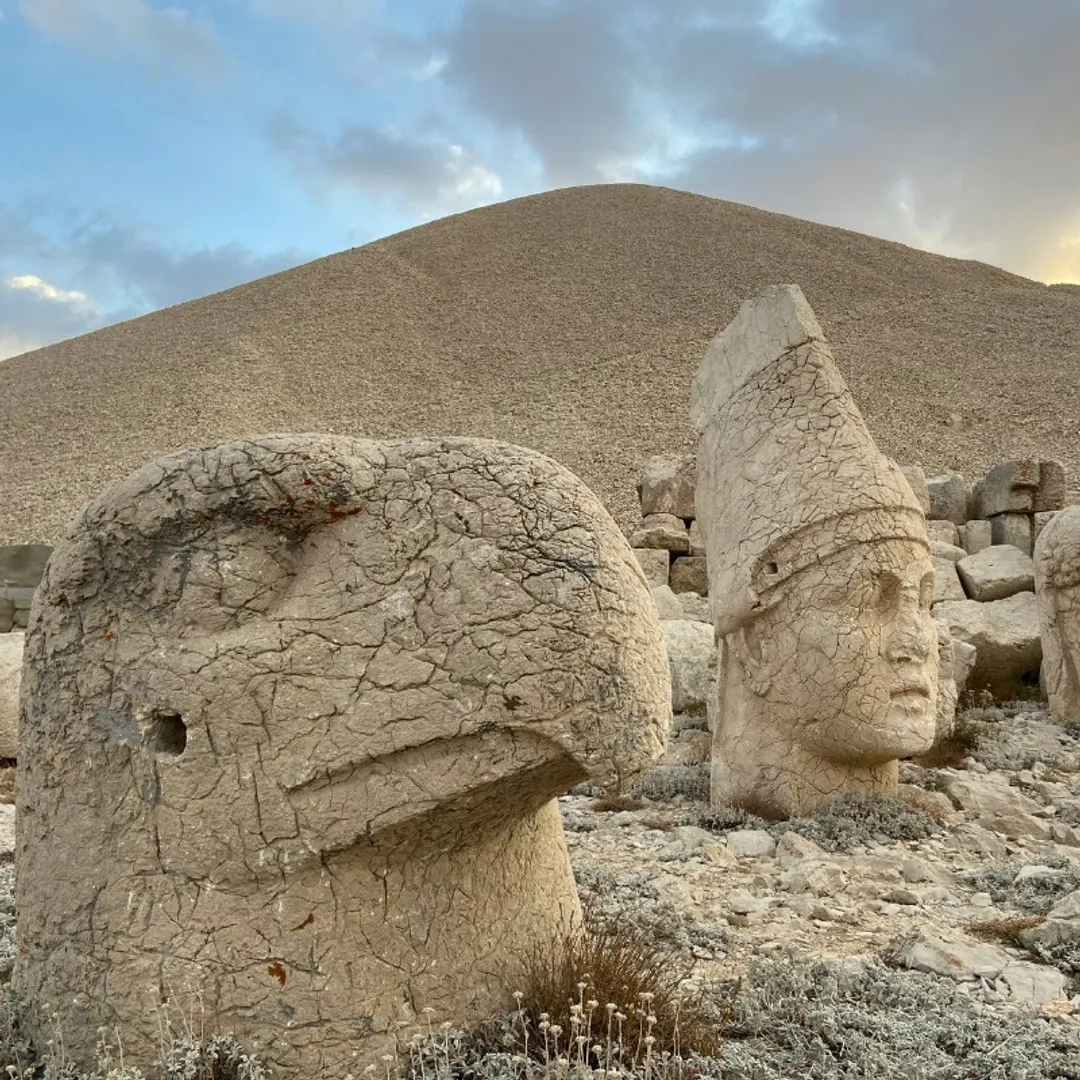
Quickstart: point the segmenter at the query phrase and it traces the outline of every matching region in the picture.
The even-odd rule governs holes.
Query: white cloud
[[[53,302],[83,306],[92,306],[86,293],[76,290],[63,290],[49,283],[36,275],[27,274],[8,277],[4,283],[8,288],[27,290],[39,298]]]
[[[20,10],[25,20],[42,34],[55,40],[110,50],[119,48],[173,61],[184,67],[217,66],[223,61],[223,54],[212,24],[206,19],[178,6],[155,8],[143,0],[20,0]]]
[[[412,69],[410,73],[413,79],[418,82],[426,82],[438,77],[445,68],[448,62],[446,54],[435,53],[423,64]]]

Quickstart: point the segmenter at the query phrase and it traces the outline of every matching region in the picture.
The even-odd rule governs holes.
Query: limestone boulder
[[[692,591],[679,593],[677,597],[683,612],[683,617],[694,621],[711,623],[711,617],[708,598]]]
[[[944,601],[953,601],[966,599],[966,595],[957,571],[957,564],[950,558],[932,554],[932,562],[934,573],[934,581],[933,604],[936,605]]]
[[[959,545],[959,527],[950,520],[927,520],[926,525],[927,534],[931,542],[939,542],[954,546]]]
[[[1038,459],[1029,458],[1002,462],[992,468],[974,488],[975,517],[987,518],[1004,513],[1020,513],[1029,514],[1034,511],[1035,492],[1039,485],[1040,472]]]
[[[24,646],[24,633],[16,631],[0,634],[0,758],[15,759],[18,755],[18,722],[21,674]]]
[[[652,587],[651,592],[658,615],[661,621],[674,619],[681,620],[686,617],[678,598],[668,585]]]
[[[650,587],[668,586],[669,582],[669,573],[670,555],[666,550],[650,548],[633,548],[633,553]]]
[[[160,1024],[194,1014],[235,1035],[278,1075],[327,1080],[363,1070],[428,1023],[468,1024],[495,1007],[529,951],[561,940],[581,919],[556,797],[586,779],[617,790],[664,753],[672,692],[663,637],[643,574],[619,529],[595,496],[566,469],[534,451],[482,439],[375,441],[301,434],[249,439],[159,459],[117,484],[87,506],[50,558],[25,644],[16,871],[19,940],[13,982],[21,1001],[54,1004],[68,1062],[90,1071],[101,1028],[122,1039],[126,1063],[147,1072],[158,1055]],[[32,1019],[29,1036],[43,1046],[55,1026]]]
[[[638,487],[643,517],[654,514],[669,514],[681,519],[691,519],[695,517],[696,460],[693,455],[686,456],[658,455],[647,460]]]
[[[1066,468],[1061,461],[1050,459],[1041,459],[1039,463],[1039,483],[1035,493],[1033,508],[1035,513],[1053,512],[1064,508],[1068,482]]]
[[[709,587],[707,561],[704,557],[685,556],[675,558],[671,564],[669,572],[669,580],[672,590],[677,594],[693,592],[701,596],[707,596]]]
[[[959,560],[956,567],[965,592],[971,599],[983,602],[1003,599],[1021,592],[1030,592],[1034,590],[1034,565],[1030,556],[1010,545],[995,545]]]
[[[1034,592],[1024,592],[1004,599],[983,603],[973,600],[945,602],[935,606],[934,614],[945,621],[953,638],[966,642],[976,649],[976,661],[967,684],[973,689],[985,688],[1004,694],[1015,692],[1017,683],[1024,677],[1037,677],[1042,657],[1038,607]]]
[[[686,526],[681,519],[670,514],[652,514],[645,517],[638,529],[634,531],[630,538],[631,546],[635,548],[654,548],[680,553],[687,553],[690,547],[689,536]]]
[[[664,621],[661,625],[670,667],[672,696],[671,705],[673,713],[689,711],[705,711],[709,686],[709,670],[714,664],[715,647],[712,624],[682,619]]]
[[[1013,545],[1030,557],[1033,550],[1033,516],[1026,513],[1002,513],[990,517],[992,545]]]
[[[1060,511],[1046,524],[1035,545],[1034,576],[1043,646],[1043,663],[1042,672],[1051,713],[1060,723],[1080,719],[1080,507],[1073,506]]]
[[[968,554],[965,548],[957,545],[937,540],[931,539],[930,548],[932,557],[945,559],[955,564]]]
[[[901,465],[899,469],[907,481],[916,500],[923,511],[924,515],[930,513],[930,501],[926,475],[921,466],[915,465]]]
[[[977,519],[968,521],[964,530],[964,541],[963,546],[968,554],[975,554],[993,544],[992,531],[992,524],[989,520]]]
[[[946,473],[928,478],[927,486],[930,503],[930,511],[927,517],[932,520],[949,521],[956,525],[963,525],[967,520],[968,488],[962,475],[955,473]]]
[[[938,658],[938,678],[936,710],[935,741],[939,741],[949,735],[954,729],[959,690],[955,678],[956,659],[954,645],[947,625],[942,619],[934,619],[937,630]]]

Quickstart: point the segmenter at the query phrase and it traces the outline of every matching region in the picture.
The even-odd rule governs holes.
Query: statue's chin
[[[874,766],[895,760],[918,755],[927,751],[933,743],[936,727],[934,702],[924,696],[911,699],[892,699],[884,717],[867,717],[861,722],[845,722],[843,730],[831,729],[829,739],[802,743],[805,747],[830,760],[851,765]]]

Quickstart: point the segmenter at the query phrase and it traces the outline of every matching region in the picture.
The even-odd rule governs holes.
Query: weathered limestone
[[[0,546],[0,589],[8,587],[33,590],[38,585],[52,550],[48,545],[15,545],[13,546]]]
[[[1033,521],[1031,515],[1023,513],[1002,513],[990,517],[992,545],[1012,545],[1031,557],[1033,550]]]
[[[643,515],[670,514],[682,519],[696,518],[694,503],[696,483],[696,462],[693,456],[659,455],[647,460],[638,488]]]
[[[672,694],[671,706],[674,713],[693,711],[705,712],[709,686],[709,670],[715,660],[714,633],[710,623],[679,619],[662,621],[661,625],[670,667]]]
[[[708,592],[708,584],[707,561],[705,557],[696,557],[690,556],[673,559],[669,572],[669,579],[672,590],[677,594],[692,592],[705,596]]]
[[[719,804],[737,802],[780,816],[807,812],[847,792],[896,793],[898,758],[926,751],[934,738],[938,672],[936,631],[930,613],[934,578],[922,511],[900,469],[877,450],[828,349],[819,326],[799,288],[776,285],[743,305],[733,322],[712,342],[693,386],[690,412],[699,431],[697,514],[708,555],[709,595],[720,646],[714,719],[713,800]]]
[[[681,620],[686,617],[678,598],[667,585],[652,587],[651,592],[658,616],[661,621],[674,619]]]
[[[1046,511],[1044,512],[1038,512],[1033,515],[1033,544],[1037,542],[1039,536],[1047,524],[1051,521],[1058,511]]]
[[[973,645],[977,653],[975,666],[969,678],[969,686],[974,689],[987,688],[1004,696],[1017,690],[1016,684],[1025,678],[1037,677],[1042,656],[1038,608],[1034,592],[1023,592],[1007,598],[984,603],[973,600],[946,602],[936,606],[933,613],[947,622],[952,637]]]
[[[13,759],[18,757],[18,720],[21,672],[24,648],[24,634],[20,632],[0,633],[0,759]]]
[[[670,555],[665,549],[634,548],[633,553],[650,587],[668,586],[669,582],[669,573]]]
[[[967,596],[975,600],[986,602],[1005,598],[1021,592],[1028,592],[1034,590],[1034,569],[1032,559],[1026,554],[1011,545],[995,545],[960,560],[957,564],[957,570]]]
[[[159,1012],[196,1011],[209,1030],[231,1030],[283,1075],[328,1080],[362,1069],[427,1018],[464,1023],[491,1008],[498,987],[531,948],[568,931],[580,913],[555,797],[585,778],[618,787],[662,754],[670,712],[668,663],[646,582],[617,526],[590,491],[568,471],[535,452],[494,442],[463,439],[375,442],[313,435],[263,437],[157,460],[90,503],[49,561],[26,642],[16,861],[20,943],[13,984],[24,1001],[54,1003],[69,1062],[90,1063],[101,1026],[121,1034],[126,1062],[146,1069],[158,1051]]]
[[[1036,490],[1033,505],[1033,509],[1036,514],[1064,509],[1067,492],[1067,475],[1064,463],[1051,459],[1039,459],[1039,484]]]
[[[929,478],[927,484],[930,506],[929,519],[950,521],[958,526],[964,524],[968,518],[967,509],[968,493],[966,484],[963,477],[956,473],[947,473]]]
[[[1029,458],[1001,462],[989,471],[973,490],[975,517],[988,518],[1005,513],[1033,513],[1035,493],[1039,485],[1040,471],[1038,460]]]
[[[1043,529],[1035,545],[1034,574],[1043,649],[1042,671],[1051,713],[1057,721],[1066,722],[1080,719],[1080,507],[1074,506],[1059,511]]]
[[[992,534],[992,523],[987,520],[975,519],[968,522],[965,527],[963,545],[968,554],[975,554],[992,545],[993,541]]]
[[[921,466],[915,465],[901,465],[900,470],[908,482],[914,496],[924,514],[928,515],[930,511],[930,500],[926,475]]]
[[[938,691],[936,704],[935,741],[941,740],[953,731],[959,694],[959,689],[955,680],[956,664],[956,654],[953,642],[946,623],[942,619],[935,618],[938,648]]]
[[[932,542],[942,542],[952,545],[958,545],[959,541],[958,526],[951,521],[941,520],[927,520],[926,525],[928,539]]]
[[[689,535],[686,526],[682,520],[670,514],[653,514],[644,518],[640,526],[630,537],[631,546],[635,548],[651,548],[686,554],[690,549]]]
[[[934,553],[931,559],[934,571],[934,580],[933,605],[944,601],[965,599],[966,595],[958,575],[956,562],[950,558]]]

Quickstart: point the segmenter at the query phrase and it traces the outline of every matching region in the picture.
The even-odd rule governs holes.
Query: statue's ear
[[[743,622],[729,635],[728,640],[749,687],[756,696],[765,696],[771,685],[771,677],[765,672],[761,646],[761,622],[756,619],[748,619]]]

